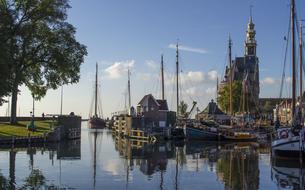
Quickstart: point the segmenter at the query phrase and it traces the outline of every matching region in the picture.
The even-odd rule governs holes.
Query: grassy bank
[[[31,136],[40,136],[44,134],[45,133],[51,132],[53,130],[51,127],[52,125],[52,121],[48,120],[44,120],[46,121],[35,121],[36,130],[37,131],[33,132],[27,130],[27,125],[31,122],[29,121],[19,121],[18,124],[14,125],[11,125],[7,122],[0,122],[0,138],[3,137],[9,137],[13,136],[18,137],[27,137],[29,132]]]

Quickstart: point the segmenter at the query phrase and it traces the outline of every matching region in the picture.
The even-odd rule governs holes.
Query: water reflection
[[[305,167],[303,162],[302,161],[301,163],[299,159],[290,159],[278,157],[273,157],[272,160],[272,171],[271,175],[272,180],[276,183],[279,189],[287,189],[300,190],[304,190],[305,188]]]
[[[92,131],[82,130],[82,141],[73,141],[41,147],[31,147],[0,150],[0,189],[70,189],[140,189],[210,189],[243,190],[272,189],[304,189],[304,172],[298,161],[291,162],[275,159],[270,160],[270,149],[268,144],[263,146],[256,143],[233,143],[225,144],[202,142],[190,142],[180,143],[168,141],[151,144],[144,141],[136,141],[113,135],[109,130]]]
[[[80,140],[73,140],[75,141],[63,142],[58,144],[46,145],[43,147],[37,147],[17,148],[13,148],[6,150],[1,150],[8,152],[9,156],[9,164],[8,162],[9,170],[9,176],[5,177],[0,171],[0,189],[39,189],[43,188],[58,187],[52,184],[47,184],[47,181],[42,171],[36,168],[35,167],[35,156],[43,155],[47,151],[49,154],[49,159],[54,165],[54,158],[57,154],[57,160],[73,160],[81,158],[80,152],[81,152],[80,144]],[[24,179],[22,184],[17,185],[16,180],[16,158],[19,153],[23,154],[25,153],[28,157],[28,168],[30,172],[28,176]]]
[[[164,184],[163,173],[167,170],[168,160],[170,159],[175,160],[175,170],[174,185],[175,189],[181,189],[179,186],[180,175],[179,170],[183,168],[193,169],[192,172],[199,172],[204,166],[206,164],[211,172],[216,172],[219,181],[224,183],[224,189],[248,189],[255,190],[259,188],[259,153],[258,144],[245,143],[222,144],[203,142],[189,142],[184,146],[177,146],[170,142],[154,144],[148,144],[144,142],[126,139],[121,137],[115,136],[115,145],[117,151],[126,159],[128,164],[132,169],[135,165],[139,166],[139,169],[144,175],[151,176],[156,172],[160,173],[160,189],[163,189],[163,182]]]
[[[228,150],[222,150],[220,153],[220,157],[217,162],[217,174],[220,180],[224,181],[226,189],[251,189],[255,190],[259,188],[259,171],[258,160],[259,156],[258,152],[254,149],[247,146],[243,146],[239,147],[235,147]]]
[[[88,134],[89,134],[89,139],[90,151],[90,155],[92,155],[92,159],[93,177],[93,187],[95,190],[96,186],[96,178],[97,164],[97,160],[99,160],[100,153],[102,148],[102,141],[104,130],[100,130],[99,129],[95,130],[90,130]]]

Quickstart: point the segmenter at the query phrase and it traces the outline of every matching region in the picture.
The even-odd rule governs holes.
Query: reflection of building
[[[242,82],[244,96],[242,96],[245,101],[245,108],[248,109],[243,111],[258,112],[257,108],[259,100],[259,60],[256,54],[256,45],[257,47],[255,36],[256,32],[254,28],[254,24],[252,20],[252,16],[251,16],[248,24],[245,43],[244,46],[245,46],[244,57],[236,57],[232,62],[232,67],[226,67],[225,74],[224,78],[220,85],[220,92],[223,88],[223,86],[229,84],[231,77],[233,82],[238,81]]]
[[[63,160],[77,160],[81,159],[81,142],[79,138],[78,140],[76,140],[64,141],[58,144],[57,149],[57,158]]]
[[[216,103],[212,100],[211,101],[205,109],[200,113],[196,115],[196,119],[201,120],[213,120],[221,124],[229,123],[230,121],[230,116],[229,116],[219,109],[219,108]]]
[[[259,187],[259,166],[258,164],[259,156],[257,152],[253,150],[246,148],[248,149],[239,148],[241,149],[235,149],[228,151],[223,151],[221,157],[218,161],[217,168],[217,174],[222,181],[223,181],[225,185],[225,189],[246,189],[257,190]]]
[[[131,166],[138,165],[141,172],[146,175],[151,175],[157,171],[165,171],[167,166],[167,160],[174,157],[174,150],[170,143],[162,144],[149,144],[141,142],[136,140],[128,139],[117,136],[115,138],[115,146],[116,150],[120,153],[120,155],[126,158]]]

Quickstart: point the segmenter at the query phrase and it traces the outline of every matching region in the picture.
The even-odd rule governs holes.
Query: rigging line
[[[286,67],[287,55],[289,43],[290,37],[290,31],[291,19],[289,16],[289,22],[287,35],[286,40],[286,45],[284,57],[283,67],[282,76],[280,90],[280,94],[279,98],[282,99],[283,92],[283,88],[285,77],[285,71]]]
[[[228,63],[228,60],[227,62],[229,55],[229,49],[227,46],[226,50],[227,49],[225,56],[225,58],[222,72],[221,76],[224,80],[224,78],[226,71],[226,67]]]
[[[161,95],[160,91],[161,93],[161,87],[160,89],[161,83],[161,73],[158,72],[158,73],[159,74],[152,77],[157,77],[157,80],[155,80],[157,88],[156,87],[156,92],[155,93],[156,99],[159,99],[159,96],[161,100],[162,99]]]
[[[186,86],[186,88],[191,89],[192,87],[196,87],[194,85],[190,85],[191,81],[192,80],[187,80],[186,78],[184,86]],[[185,89],[185,93],[191,101],[194,101],[194,99],[192,98],[190,93],[186,90]]]
[[[98,98],[99,104],[98,103],[99,107],[98,105],[99,109],[99,113],[102,119],[103,117],[103,112],[102,103],[101,94],[102,93],[98,92],[98,96],[99,94]]]
[[[93,89],[92,94],[91,102],[89,112],[89,117],[93,116],[92,115],[92,113],[94,102],[94,84],[92,88]]]
[[[174,109],[174,104],[175,90],[176,88],[174,80],[175,82],[175,75],[170,76],[170,72],[169,74],[169,77],[171,81],[172,87],[172,91],[170,92],[171,102],[171,107],[173,111]]]

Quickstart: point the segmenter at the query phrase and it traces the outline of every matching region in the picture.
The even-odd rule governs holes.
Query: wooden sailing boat
[[[89,122],[89,128],[94,129],[100,129],[105,128],[106,124],[106,123],[103,118],[102,119],[100,115],[98,115],[98,65],[96,62],[96,70],[95,85],[94,102],[94,115],[90,117]]]
[[[273,155],[278,156],[298,158],[304,154],[304,134],[304,128],[301,117],[302,117],[302,113],[301,106],[296,106],[296,71],[295,48],[295,0],[291,0],[291,22],[292,44],[292,127],[288,128],[279,128],[279,121],[276,121],[276,126],[277,130],[275,139],[272,142],[272,149]],[[302,77],[302,39],[300,36],[300,79],[302,80],[301,75]],[[302,82],[300,80],[300,90],[302,90]],[[302,91],[300,93],[300,97],[302,97]],[[302,31],[301,34],[302,37]],[[299,99],[302,100],[302,98]]]
[[[231,55],[232,55],[231,51],[232,47],[232,41],[230,35],[229,38],[229,60],[230,77],[229,81],[230,89],[230,99],[229,103],[230,107],[229,110],[231,118],[230,125],[231,126],[222,126],[221,124],[218,130],[220,137],[221,135],[220,139],[226,141],[248,141],[246,142],[252,141],[256,141],[257,139],[257,135],[248,130],[245,130],[243,125],[241,128],[235,128],[237,127],[233,125],[234,112],[233,114],[233,96],[232,92],[233,76],[232,72],[233,72],[232,64],[232,60]],[[250,20],[252,21],[252,15]]]

